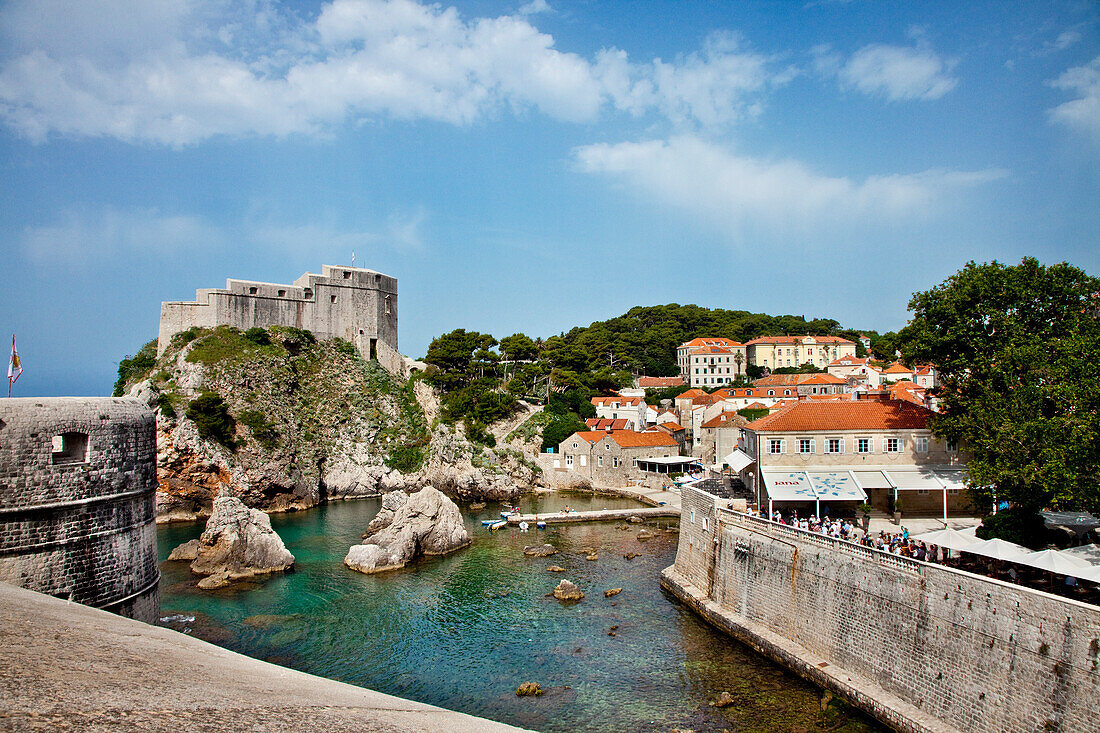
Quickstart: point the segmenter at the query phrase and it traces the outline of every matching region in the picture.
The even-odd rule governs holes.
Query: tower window
[[[332,303],[336,303],[337,301],[337,295],[331,295],[330,298],[330,302]]]
[[[384,302],[384,309],[385,315],[391,315],[391,296],[386,295]]]
[[[249,287],[248,290],[249,294],[255,295],[258,291],[258,287]]]
[[[280,297],[285,297],[286,295],[286,290],[281,289],[277,291],[277,296]]]
[[[349,271],[343,271],[343,279],[350,279],[351,277],[351,272]]]
[[[52,436],[52,462],[56,464],[79,463],[87,461],[88,436],[84,433],[72,432]]]

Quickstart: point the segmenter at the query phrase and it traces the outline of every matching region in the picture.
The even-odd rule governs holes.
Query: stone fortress
[[[19,398],[0,400],[0,581],[152,623],[159,615],[159,574],[155,523],[156,459],[155,419],[148,407],[136,399],[66,397],[58,398]]]
[[[354,344],[364,359],[375,360],[391,373],[400,374],[407,370],[406,360],[398,351],[398,306],[397,279],[368,269],[323,265],[321,275],[306,272],[291,285],[228,279],[224,289],[198,289],[195,301],[162,302],[158,339],[158,356],[165,351],[173,334],[195,327],[213,328],[221,324],[244,330],[253,327],[285,326],[306,329],[323,339],[342,338]]]

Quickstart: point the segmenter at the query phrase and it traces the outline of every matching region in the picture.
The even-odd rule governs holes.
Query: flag
[[[13,383],[18,379],[22,372],[21,361],[16,348],[15,337],[13,333],[12,347],[12,351],[8,369],[8,374],[9,384]]]

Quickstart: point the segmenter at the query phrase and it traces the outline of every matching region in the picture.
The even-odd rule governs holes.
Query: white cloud
[[[553,37],[538,30],[524,14],[464,20],[455,8],[403,0],[333,0],[307,21],[265,0],[208,2],[108,0],[71,5],[59,0],[16,0],[0,10],[6,52],[0,60],[0,117],[21,134],[38,142],[52,134],[114,137],[125,141],[185,145],[219,135],[324,135],[345,122],[369,119],[429,119],[462,125],[505,110],[521,112],[532,109],[560,120],[593,122],[606,107],[636,115],[658,113],[681,125],[726,125],[759,108],[759,95],[771,84],[782,83],[789,73],[770,71],[770,59],[742,49],[734,36],[713,35],[700,51],[672,61],[630,62],[625,52],[608,48],[591,59],[556,49]],[[534,2],[524,12],[542,9]]]
[[[546,0],[532,0],[519,8],[517,12],[521,15],[529,15],[553,12],[553,9]]]
[[[1065,102],[1048,111],[1052,120],[1066,125],[1092,139],[1095,144],[1100,145],[1100,55],[1084,66],[1070,68],[1050,83],[1054,87],[1076,93],[1078,98]]]
[[[148,253],[180,252],[226,245],[228,237],[200,219],[184,215],[164,214],[155,209],[114,210],[108,209],[92,215],[73,211],[65,212],[58,223],[25,228],[19,241],[26,257],[37,264],[55,267],[75,267]]]
[[[881,95],[892,101],[938,99],[955,88],[959,80],[949,75],[952,64],[944,60],[932,50],[921,45],[915,48],[873,44],[859,49],[846,61],[826,47],[817,47],[813,50],[817,71],[828,74],[835,73],[843,85],[870,95]]]
[[[295,253],[314,250],[356,252],[365,256],[369,249],[422,250],[426,247],[421,229],[429,216],[422,207],[409,212],[395,212],[372,228],[342,227],[323,214],[318,221],[295,224],[280,222],[270,215],[252,216],[234,227],[220,226],[192,215],[164,213],[156,209],[108,209],[96,212],[66,211],[57,222],[25,228],[18,242],[25,257],[39,266],[55,268],[84,268],[107,262],[132,261],[145,257],[159,260],[173,256],[188,256],[230,247],[269,252],[276,251]]]
[[[972,172],[933,170],[915,174],[890,174],[870,176],[861,181],[822,174],[797,161],[769,161],[743,156],[694,136],[683,136],[664,141],[590,145],[574,150],[575,162],[582,171],[610,176],[655,201],[679,208],[712,224],[729,230],[734,237],[759,224],[778,231],[808,231],[822,226],[888,223],[935,215],[953,191],[1005,176],[1004,171],[995,170]]]

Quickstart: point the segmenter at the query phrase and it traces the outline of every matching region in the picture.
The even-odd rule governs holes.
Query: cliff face
[[[158,443],[158,521],[186,520],[208,515],[214,498],[223,493],[240,498],[246,505],[269,511],[304,509],[328,500],[372,496],[393,489],[415,490],[429,483],[461,500],[510,499],[534,483],[537,473],[520,452],[503,448],[499,453],[470,444],[457,429],[438,423],[438,402],[432,389],[421,382],[397,379],[373,362],[364,361],[350,344],[337,340],[318,342],[307,332],[283,328],[242,332],[223,327],[213,330],[197,329],[177,335],[144,379],[128,386],[129,392],[157,409]]]

